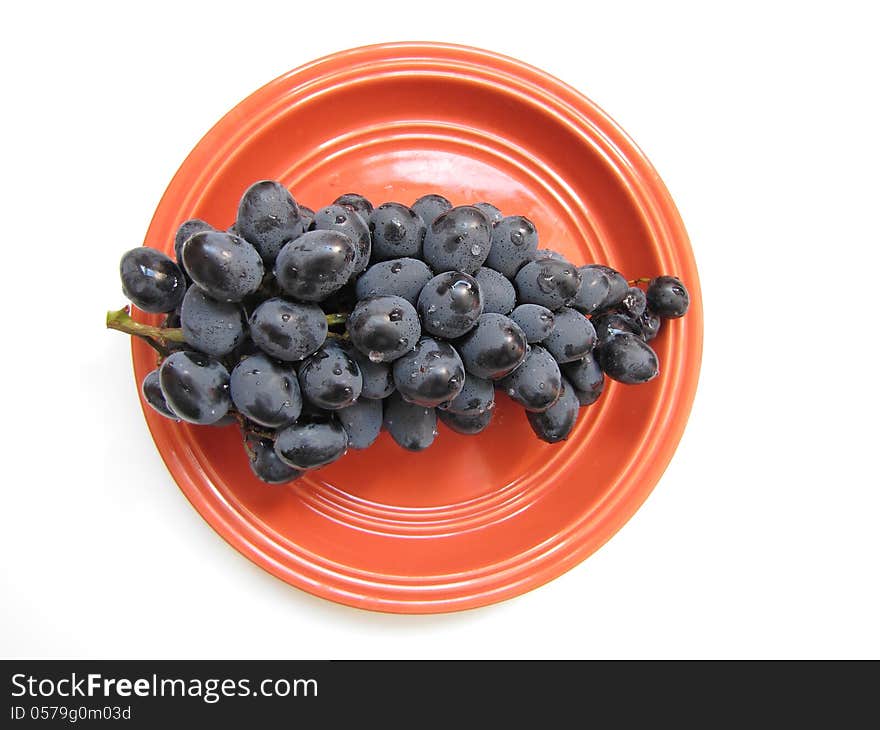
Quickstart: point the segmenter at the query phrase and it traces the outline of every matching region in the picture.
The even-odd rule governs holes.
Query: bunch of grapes
[[[438,418],[457,433],[478,434],[490,424],[498,388],[522,406],[537,437],[552,444],[565,439],[573,429],[581,407],[594,403],[603,391],[606,376],[627,384],[645,383],[658,375],[658,358],[648,343],[657,335],[663,319],[683,317],[690,301],[684,283],[670,276],[630,281],[604,264],[574,265],[554,250],[540,249],[535,225],[522,215],[505,216],[489,202],[455,207],[442,195],[425,195],[409,206],[390,201],[375,208],[363,196],[348,193],[317,212],[297,203],[283,184],[260,180],[243,193],[233,227],[221,232],[202,220],[186,220],[174,236],[175,261],[154,248],[138,247],[124,254],[120,266],[124,295],[142,311],[167,314],[161,328],[134,323],[124,310],[108,314],[108,325],[144,338],[160,352],[159,366],[142,381],[142,393],[148,405],[167,418],[205,425],[239,422],[253,473],[267,483],[285,483],[342,457],[349,448],[368,449],[384,427],[399,446],[414,451],[426,449],[436,439]]]

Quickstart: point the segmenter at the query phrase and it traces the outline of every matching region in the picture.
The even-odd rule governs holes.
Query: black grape
[[[513,285],[506,276],[496,270],[484,266],[479,269],[474,277],[480,286],[483,302],[483,311],[489,313],[493,312],[505,315],[509,315],[516,305],[516,293]]]
[[[495,388],[492,381],[468,373],[464,381],[464,386],[456,397],[437,407],[442,410],[462,416],[474,416],[494,408],[495,402]]]
[[[404,257],[421,258],[426,227],[423,221],[411,208],[397,202],[389,202],[381,205],[370,213],[368,225],[372,236],[372,261],[379,261]]]
[[[421,197],[416,200],[411,207],[420,216],[427,228],[440,215],[448,211],[453,207],[449,200],[442,196],[437,194],[430,194]]]
[[[659,369],[656,353],[638,335],[627,333],[621,333],[610,337],[599,346],[599,362],[604,372],[613,379],[623,383],[634,384],[649,382],[658,375]]]
[[[434,408],[415,405],[404,400],[400,393],[394,392],[384,402],[384,426],[396,443],[403,448],[412,451],[422,451],[430,446],[437,435],[437,416]]]
[[[334,410],[349,406],[360,396],[363,385],[363,379],[357,363],[340,344],[329,338],[318,350],[303,361],[299,369],[299,382],[303,396],[319,408]]]
[[[355,347],[365,354],[374,362],[392,362],[414,347],[421,333],[421,326],[418,315],[412,305],[405,299],[395,296],[382,296],[361,300],[357,305],[347,319],[346,328]]]
[[[300,389],[296,374],[291,366],[277,363],[262,353],[243,358],[233,369],[230,378],[230,394],[232,401],[240,413],[256,423],[269,428],[278,428],[292,423],[299,417],[302,407]]]
[[[282,247],[290,240],[302,234],[305,228],[297,203],[286,188],[278,182],[267,180],[254,183],[246,190],[240,201],[235,225],[238,234],[252,245],[267,264],[271,265]]]
[[[454,399],[462,390],[465,380],[464,364],[454,347],[447,342],[428,337],[419,340],[414,350],[405,354],[395,361],[393,368],[394,381],[398,392],[409,402],[428,407],[434,407]]]
[[[191,351],[180,351],[172,354],[164,360],[159,370],[160,386],[168,406],[180,419],[197,424],[209,424],[217,422],[226,415],[231,404],[229,393],[229,373],[220,362],[203,354]]]
[[[361,195],[356,193],[347,193],[338,197],[334,202],[335,205],[340,205],[360,215],[364,222],[368,223],[370,215],[373,210],[373,205],[368,199]]]
[[[689,294],[683,283],[677,277],[667,276],[661,276],[651,280],[646,291],[647,305],[651,311],[663,318],[678,318],[683,316],[689,308]]]
[[[537,345],[531,348],[523,363],[515,370],[499,382],[499,386],[513,399],[529,411],[539,412],[547,409],[557,400],[561,391],[561,375],[558,363],[547,350]]]
[[[175,420],[179,420],[177,415],[168,407],[164,395],[161,390],[159,375],[159,370],[157,369],[147,374],[142,383],[141,390],[145,400],[155,411],[168,418]]]
[[[224,232],[208,232],[197,233],[188,238],[183,248],[182,256],[183,264],[190,278],[212,298],[221,301],[239,302],[249,295],[257,291],[263,281],[264,269],[263,263],[256,249],[243,238]]]
[[[313,217],[314,219],[310,226],[311,230],[329,230],[336,231],[345,235],[356,245],[356,256],[353,274],[357,275],[366,269],[369,264],[371,253],[371,236],[367,225],[359,215],[352,215],[353,211],[343,206],[335,204],[319,210]]]
[[[448,271],[433,278],[424,286],[417,300],[417,308],[424,330],[437,336],[452,339],[460,336],[471,330],[483,311],[483,303],[481,289],[476,280],[471,276],[462,272]]]
[[[274,449],[274,442],[251,433],[246,435],[245,439],[250,467],[256,477],[267,484],[281,484],[293,482],[302,475],[302,471],[289,466],[280,460]]]
[[[491,242],[491,226],[486,217],[480,210],[472,206],[461,206],[452,209],[436,218],[428,229],[424,239],[424,260],[435,272],[460,271],[473,275],[484,263],[489,253]]]
[[[561,369],[572,386],[579,401],[582,406],[590,405],[596,401],[604,390],[605,376],[599,364],[595,353],[589,353],[581,359],[565,364]]]
[[[510,216],[503,219],[495,225],[491,233],[491,246],[485,265],[503,274],[512,280],[521,267],[535,257],[538,245],[538,235],[536,227],[530,220],[522,216]]]
[[[336,417],[316,415],[299,421],[279,431],[276,436],[274,450],[282,462],[296,469],[303,470],[314,469],[332,463],[344,455],[348,446],[348,435]]]
[[[540,343],[550,334],[555,320],[553,312],[545,307],[535,304],[521,304],[515,308],[509,317],[520,326],[530,344]]]
[[[525,359],[528,347],[524,333],[517,324],[504,315],[489,313],[480,316],[476,326],[456,344],[467,371],[475,375],[493,380],[500,379],[517,368]]]
[[[525,264],[516,275],[515,282],[519,303],[529,303],[538,304],[554,311],[564,306],[576,296],[581,283],[581,276],[578,270],[569,263],[549,258],[542,258]]]
[[[338,419],[347,433],[350,447],[356,449],[365,449],[372,445],[378,437],[383,423],[383,402],[379,400],[373,400],[365,398],[361,398],[348,406],[336,411]]]
[[[186,283],[183,272],[168,256],[155,249],[147,247],[137,247],[125,253],[120,262],[120,274],[124,295],[142,311],[152,313],[161,313],[173,311],[182,301],[186,288]]]
[[[275,264],[275,276],[282,290],[294,299],[311,302],[321,301],[344,286],[355,272],[358,254],[358,249],[349,236],[335,230],[315,230],[307,232],[284,245],[278,254]]]
[[[206,231],[211,231],[215,230],[211,225],[200,219],[190,219],[181,224],[177,230],[174,240],[174,248],[176,261],[182,268],[182,252],[183,246],[186,241],[190,237],[196,233]]]
[[[328,330],[326,316],[318,305],[294,303],[278,298],[273,298],[266,301],[255,309],[249,320],[251,338],[261,350],[273,357],[286,361],[298,361],[316,351],[325,341]]]
[[[574,390],[563,376],[561,393],[557,401],[547,410],[540,412],[526,412],[529,423],[537,436],[542,440],[549,443],[555,443],[567,439],[574,427],[578,418],[580,404]]]
[[[236,303],[215,301],[197,286],[189,288],[183,300],[180,312],[180,323],[186,343],[195,350],[217,357],[230,353],[244,340],[245,334],[241,306]]]
[[[415,306],[420,292],[427,283],[434,275],[424,262],[418,259],[408,258],[399,258],[376,263],[369,267],[357,280],[355,290],[358,299],[364,299],[375,296],[392,295],[402,297]]]
[[[582,357],[591,351],[597,339],[595,330],[589,319],[572,308],[562,307],[555,313],[553,326],[550,333],[543,341],[543,345],[560,364],[573,361]]]

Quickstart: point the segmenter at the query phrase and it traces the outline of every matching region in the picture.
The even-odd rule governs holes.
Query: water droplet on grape
[[[393,308],[389,314],[389,320],[393,322],[400,321],[403,317],[403,311],[398,308]]]
[[[544,390],[545,388],[545,383],[541,382],[538,387],[539,387],[540,390]]]
[[[377,363],[382,361],[383,357],[381,352],[375,351],[369,351],[368,357],[371,362]]]
[[[390,268],[390,270],[392,274],[396,274],[400,272],[402,268],[402,264],[399,262],[395,262]]]
[[[427,312],[429,314],[431,314],[435,312],[437,308],[436,307],[436,306],[432,304],[428,307]]]
[[[290,314],[285,313],[281,315],[281,319],[283,322],[287,322],[290,320],[291,316]]]
[[[479,256],[481,252],[481,247],[475,244],[471,247],[470,251],[473,256]]]
[[[342,374],[342,368],[338,365],[333,368],[333,374],[338,376]]]
[[[510,239],[513,244],[518,246],[524,244],[524,237],[520,231],[515,231],[510,234]]]
[[[514,396],[516,392],[514,388],[510,388],[507,392],[509,396],[513,397]]]
[[[336,224],[341,224],[345,223],[347,219],[345,215],[340,214],[336,216],[335,220]]]

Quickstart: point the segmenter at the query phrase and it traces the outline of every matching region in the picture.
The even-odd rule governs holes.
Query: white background
[[[575,3],[342,2],[327,3],[64,3],[12,3],[3,12],[1,132],[3,355],[0,359],[4,469],[0,515],[0,656],[250,658],[491,657],[880,657],[880,480],[877,475],[878,321],[880,180],[877,26],[866,13],[872,3],[735,3],[588,3],[574,16]],[[688,228],[702,276],[706,321],[704,366],[693,416],[672,464],[646,504],[612,541],[583,564],[541,589],[494,607],[433,618],[381,615],[340,607],[287,587],[237,554],[205,524],[176,488],[151,441],[135,397],[126,338],[103,330],[103,312],[122,303],[116,269],[121,252],[140,243],[165,186],[199,137],[236,102],[287,69],[342,48],[390,40],[444,40],[486,47],[535,64],[583,91],[613,116],[645,150],[670,189]]]

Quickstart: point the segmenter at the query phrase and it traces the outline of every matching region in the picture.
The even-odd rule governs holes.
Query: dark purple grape
[[[367,355],[361,352],[349,342],[346,347],[347,352],[357,363],[362,375],[363,383],[360,399],[384,399],[393,392],[395,388],[392,370],[389,363],[371,361]]]
[[[302,401],[297,376],[292,367],[275,362],[265,355],[261,353],[245,357],[234,367],[230,376],[230,394],[232,401],[239,412],[255,423],[270,428],[280,428],[293,422],[301,415]]]
[[[678,318],[683,316],[689,308],[689,294],[685,286],[678,278],[670,276],[661,276],[651,280],[648,286],[646,294],[647,304],[651,311],[663,318]]]
[[[309,229],[315,218],[315,211],[308,207],[298,203],[303,232]]]
[[[190,278],[213,299],[220,301],[239,302],[258,290],[262,283],[264,275],[263,261],[255,248],[243,238],[223,232],[208,232],[195,233],[187,239],[183,248],[182,255],[183,264]]]
[[[472,206],[459,206],[441,215],[433,221],[424,238],[424,260],[435,272],[460,271],[473,275],[483,264],[488,256],[491,244],[491,226],[486,217],[480,210]]]
[[[438,406],[442,410],[464,416],[474,416],[493,408],[495,404],[495,389],[492,381],[468,374],[464,381],[464,386],[456,397],[445,403]]]
[[[429,194],[419,198],[413,203],[412,208],[420,217],[427,227],[440,215],[448,211],[453,207],[449,200],[442,196],[437,194]]]
[[[483,311],[483,304],[480,286],[472,276],[461,272],[449,271],[436,276],[426,283],[417,299],[417,310],[422,322],[423,329],[431,334],[449,339],[458,337],[471,330]]]
[[[596,264],[590,264],[585,267],[599,270],[607,276],[609,283],[609,293],[605,300],[596,312],[609,310],[617,307],[623,299],[629,289],[629,285],[627,281],[619,272],[612,268],[604,265]]]
[[[275,485],[293,482],[302,475],[302,471],[292,468],[280,460],[274,449],[274,442],[250,433],[245,438],[249,463],[252,471],[257,478],[266,483]]]
[[[421,258],[426,229],[423,220],[410,208],[397,202],[389,202],[381,205],[370,213],[368,226],[371,233],[373,250],[372,256],[373,262],[404,257]]]
[[[203,354],[191,351],[178,351],[166,358],[159,370],[160,386],[167,405],[182,420],[197,424],[209,424],[217,422],[226,415],[231,404],[229,393],[229,373],[220,362]]]
[[[661,317],[647,308],[638,321],[641,327],[643,339],[648,343],[655,338],[659,332],[662,322]]]
[[[314,302],[323,300],[346,284],[354,273],[358,255],[357,247],[347,235],[333,230],[317,230],[307,232],[286,244],[278,254],[275,264],[275,276],[282,290],[296,300]]]
[[[657,376],[659,371],[658,360],[655,352],[638,335],[627,333],[615,334],[600,344],[598,358],[603,371],[612,379],[629,384],[636,384],[648,382]]]
[[[415,405],[404,400],[400,393],[394,392],[384,402],[384,426],[396,443],[403,448],[412,451],[422,451],[430,446],[437,435],[437,416],[434,408]]]
[[[551,332],[554,322],[553,312],[543,306],[534,304],[521,304],[515,308],[510,315],[511,319],[520,326],[530,344],[539,343],[545,339]]]
[[[190,219],[181,224],[177,230],[174,241],[174,248],[176,261],[182,268],[182,252],[183,246],[186,241],[190,237],[196,233],[215,230],[211,225],[200,219]]]
[[[512,284],[506,276],[491,268],[481,267],[474,277],[479,285],[483,301],[483,311],[489,313],[497,313],[509,316],[516,304],[516,293]]]
[[[120,275],[124,295],[142,311],[152,313],[170,312],[179,306],[185,294],[186,284],[183,272],[169,257],[155,249],[147,247],[137,247],[125,253],[120,262]]]
[[[581,275],[581,283],[577,293],[572,301],[570,306],[585,314],[590,315],[600,310],[608,299],[611,291],[611,282],[607,274],[600,269],[588,266],[581,266],[578,270]]]
[[[494,409],[490,409],[474,415],[462,415],[454,413],[448,411],[438,410],[437,415],[444,424],[455,432],[466,435],[475,435],[486,429],[492,420],[494,413]]]
[[[249,320],[251,337],[260,349],[275,358],[286,361],[299,361],[317,350],[325,341],[328,330],[326,317],[322,309],[317,305],[296,303],[277,298],[271,298],[255,309]]]
[[[634,287],[630,287],[619,305],[619,310],[634,319],[639,320],[646,309],[647,302],[645,293],[640,288]]]
[[[192,286],[188,290],[183,300],[180,312],[180,321],[185,341],[193,349],[215,357],[221,357],[233,351],[245,339],[245,334],[241,306],[236,303],[215,301],[197,286]]]
[[[353,211],[343,206],[335,204],[321,209],[313,216],[313,220],[310,226],[310,230],[325,230],[334,231],[344,234],[355,244],[356,256],[353,274],[358,275],[368,267],[371,255],[371,236],[367,225],[359,214],[352,215]]]
[[[493,204],[486,202],[478,202],[473,205],[484,214],[491,225],[499,223],[504,217],[500,210]]]
[[[360,396],[363,385],[363,378],[357,363],[339,343],[329,338],[318,350],[303,361],[298,372],[300,386],[303,396],[319,408],[335,410],[349,406]]]
[[[582,407],[596,402],[604,389],[605,377],[596,357],[596,353],[590,353],[581,359],[562,366],[562,371],[572,386]]]
[[[621,313],[611,312],[611,313],[594,316],[591,321],[596,333],[597,341],[600,343],[620,333],[630,333],[642,336],[642,330],[639,322]]]
[[[302,234],[306,227],[300,213],[299,207],[289,191],[281,184],[275,181],[264,180],[255,183],[246,190],[240,201],[235,225],[238,234],[253,246],[266,264],[271,266],[283,246],[289,241]]]
[[[336,461],[344,455],[348,446],[348,435],[336,418],[329,414],[325,416],[317,415],[303,418],[299,421],[277,432],[274,448],[276,453],[282,462],[298,470],[316,469]]]
[[[577,311],[567,307],[563,307],[556,312],[552,329],[549,335],[544,339],[542,344],[548,351],[560,364],[569,362],[579,359],[591,351],[597,340],[595,329],[589,320]]]
[[[557,401],[547,410],[540,412],[527,411],[526,415],[531,426],[536,435],[542,440],[549,443],[555,443],[567,439],[576,424],[579,413],[580,404],[574,390],[563,376],[561,393]]]
[[[358,299],[365,299],[370,297],[390,295],[402,297],[415,306],[419,295],[425,285],[434,275],[424,262],[418,259],[408,258],[399,258],[376,263],[369,267],[357,280],[355,290]]]
[[[484,265],[504,274],[508,279],[513,279],[521,267],[535,257],[538,245],[538,236],[537,229],[531,221],[522,216],[510,216],[503,219],[495,225],[491,233],[491,247]]]
[[[407,300],[396,296],[382,296],[361,300],[348,317],[346,327],[354,346],[374,362],[391,362],[414,348],[421,334],[421,325],[415,309]]]
[[[142,382],[141,391],[145,400],[155,411],[168,418],[175,420],[179,420],[177,415],[168,407],[161,389],[159,377],[159,370],[157,369],[147,374]]]
[[[373,205],[368,199],[361,195],[356,193],[347,193],[338,197],[334,202],[335,205],[340,205],[359,214],[365,223],[369,222],[370,215],[373,210]]]
[[[337,416],[348,436],[349,446],[355,449],[366,449],[373,444],[378,437],[383,423],[383,404],[381,400],[374,400],[362,398],[350,405],[337,411]]]
[[[476,326],[457,343],[457,347],[468,373],[492,380],[500,379],[517,368],[525,359],[528,347],[524,333],[517,324],[504,315],[490,313],[481,315]]]
[[[465,381],[464,366],[458,352],[447,342],[424,336],[417,344],[414,350],[405,354],[394,362],[393,369],[394,382],[398,392],[409,402],[427,407],[434,407],[452,400],[461,392]]]
[[[499,382],[499,386],[514,400],[530,411],[539,412],[545,410],[555,403],[561,391],[561,375],[559,365],[546,349],[537,345],[531,348],[523,363],[515,370]]]
[[[580,286],[581,278],[579,271],[569,263],[544,257],[525,264],[516,275],[515,280],[519,303],[529,303],[538,304],[554,311],[564,306],[575,297]]]

